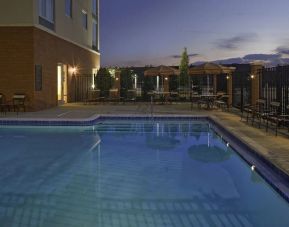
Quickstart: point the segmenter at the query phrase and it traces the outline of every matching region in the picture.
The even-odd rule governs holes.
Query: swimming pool
[[[183,120],[110,120],[101,120],[92,126],[57,127],[5,126],[0,127],[0,226],[198,226],[289,226],[289,205],[278,193],[269,186],[265,180],[244,161],[215,132],[207,121]]]

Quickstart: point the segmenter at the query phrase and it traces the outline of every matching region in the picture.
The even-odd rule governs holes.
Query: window
[[[87,15],[86,11],[82,10],[82,22],[83,28],[87,29]]]
[[[72,18],[72,0],[65,0],[65,13],[67,16]]]
[[[94,20],[93,22],[92,31],[92,49],[99,51],[98,50],[98,29],[97,24]]]
[[[54,0],[39,0],[39,24],[40,24],[50,29],[54,29]]]
[[[98,1],[96,0],[92,0],[92,14],[96,16],[98,14],[97,10],[98,12]]]
[[[42,89],[42,65],[35,65],[35,91],[41,91]]]
[[[48,21],[54,23],[54,0],[39,0],[39,16]]]

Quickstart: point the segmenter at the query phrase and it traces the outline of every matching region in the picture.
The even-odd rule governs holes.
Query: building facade
[[[73,102],[76,88],[74,82],[76,76],[80,74],[94,74],[99,68],[100,64],[99,41],[99,0],[10,0],[0,2],[0,92],[9,100],[13,94],[24,94],[28,97],[26,104],[29,110],[39,110],[48,108],[68,102]]]

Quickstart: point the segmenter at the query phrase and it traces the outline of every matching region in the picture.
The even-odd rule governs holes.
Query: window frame
[[[55,0],[44,0],[38,0],[38,12],[39,24],[49,29],[54,30],[55,25]],[[49,1],[50,5],[51,3],[50,7],[49,9],[48,7],[48,1]],[[49,10],[50,8],[51,12],[49,12]]]
[[[65,15],[70,18],[72,18],[73,14],[72,12],[73,8],[73,4],[72,0],[65,0]],[[69,3],[69,6],[66,5]],[[69,10],[69,12],[66,11]]]
[[[92,15],[96,17],[98,13],[98,0],[92,0]]]
[[[93,20],[92,23],[92,49],[96,51],[98,51],[98,25],[96,20]],[[95,41],[94,39],[95,36]]]

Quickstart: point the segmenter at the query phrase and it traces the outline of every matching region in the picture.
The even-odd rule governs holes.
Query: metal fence
[[[241,109],[242,110],[244,105],[252,103],[251,102],[251,86],[250,73],[249,75],[250,69],[250,65],[239,65],[233,75],[232,80],[233,78],[232,91],[232,104],[233,106]]]
[[[278,67],[269,68],[265,68],[262,70],[262,74],[260,80],[260,97],[267,100],[266,101],[267,105],[271,104],[269,102],[276,101],[281,103],[280,111],[282,114],[286,114],[288,110],[286,110],[286,107],[289,103],[289,66],[276,66]]]
[[[92,74],[83,74],[79,75],[76,75],[72,77],[71,86],[71,92],[72,90],[71,99],[75,102],[80,102],[84,101],[88,99],[88,94],[90,89],[91,91],[92,81]]]
[[[270,105],[270,102],[275,101],[280,102],[281,104],[280,112],[284,114],[289,114],[288,110],[286,108],[289,104],[289,65],[285,66],[280,66],[269,68],[263,68],[260,75],[259,88],[259,97],[267,100],[267,105]],[[242,109],[245,104],[251,104],[252,90],[252,81],[250,77],[250,65],[244,65],[239,65],[233,75],[232,92],[232,96],[233,106]],[[92,74],[84,74],[80,75],[72,76],[70,87],[70,100],[76,102],[81,102],[87,100],[92,84]],[[226,75],[219,75],[217,78],[217,83],[216,87],[217,91],[226,91],[227,84]],[[213,78],[209,78],[204,76],[198,78],[198,80],[194,81],[194,86],[204,87],[208,82],[211,87],[213,83]],[[142,82],[142,88],[145,92],[145,90],[151,89],[146,83]],[[95,82],[97,82],[95,78]]]

